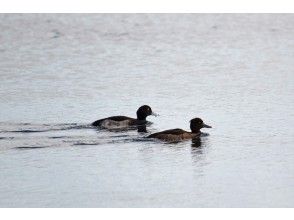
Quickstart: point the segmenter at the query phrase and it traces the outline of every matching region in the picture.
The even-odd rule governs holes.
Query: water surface
[[[102,14],[80,15],[58,14],[0,14],[0,21],[0,180],[0,207],[293,207],[294,201],[294,103],[294,16],[290,14],[224,14],[172,14]],[[147,104],[162,116],[148,119],[154,123],[147,129],[149,133],[171,128],[189,129],[189,120],[194,117],[200,117],[214,129],[204,130],[211,135],[203,138],[200,143],[185,142],[173,144],[144,140],[145,134],[139,134],[135,130],[119,132],[99,131],[88,125],[96,119],[117,114],[134,116],[138,106]]]

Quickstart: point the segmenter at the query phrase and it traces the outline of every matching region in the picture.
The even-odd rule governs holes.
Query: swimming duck
[[[193,118],[195,119],[190,120],[190,128],[192,132],[190,132],[180,129],[173,129],[167,130],[149,135],[147,138],[156,138],[165,141],[171,141],[171,142],[184,140],[191,139],[199,138],[201,136],[201,132],[200,129],[205,128],[213,128],[210,126],[205,124],[202,119],[198,118]]]
[[[137,118],[133,118],[125,116],[114,116],[98,120],[92,123],[93,126],[96,126],[101,128],[112,129],[121,128],[125,128],[133,126],[143,126],[147,124],[148,122],[146,119],[149,115],[158,116],[158,114],[154,113],[151,108],[151,107],[147,105],[140,106],[136,113],[137,114]]]

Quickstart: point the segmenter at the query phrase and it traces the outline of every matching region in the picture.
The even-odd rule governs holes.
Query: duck
[[[202,133],[203,134],[200,130],[200,129],[205,128],[212,128],[212,127],[204,123],[202,119],[200,118],[194,118],[190,120],[190,126],[191,132],[189,132],[179,128],[166,130],[159,132],[151,134],[152,135],[147,136],[147,138],[154,138],[165,141],[172,142],[176,142],[184,140],[201,138],[200,137]]]
[[[97,127],[105,129],[116,129],[132,127],[145,127],[146,125],[151,123],[146,120],[147,117],[153,115],[153,116],[157,116],[159,115],[154,112],[153,112],[150,106],[146,105],[141,105],[136,112],[137,118],[133,118],[125,116],[113,116],[101,119],[95,121],[90,125]],[[138,131],[140,130],[139,128]]]

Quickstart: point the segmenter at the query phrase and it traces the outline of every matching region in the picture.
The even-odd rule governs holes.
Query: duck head
[[[200,129],[205,128],[212,128],[212,127],[204,123],[202,119],[198,118],[193,118],[195,119],[190,120],[190,128],[192,132],[192,133],[196,133],[200,132]]]
[[[151,107],[147,105],[144,105],[142,106],[138,109],[136,115],[137,113],[137,119],[140,120],[146,120],[146,117],[151,115],[156,116],[158,116],[158,114],[154,113],[151,108]]]

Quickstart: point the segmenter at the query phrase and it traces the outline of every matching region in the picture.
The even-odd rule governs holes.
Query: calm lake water
[[[288,14],[135,14],[0,14],[0,207],[294,207],[294,14]],[[135,131],[113,132],[97,130],[88,125],[94,120],[113,115],[135,116],[137,108],[146,103],[161,117],[148,117],[153,123],[148,129],[149,133],[171,128],[189,129],[189,119],[199,117],[214,128],[202,130],[211,134],[201,139],[201,143],[184,142],[173,144],[144,140],[145,134],[139,134]]]

